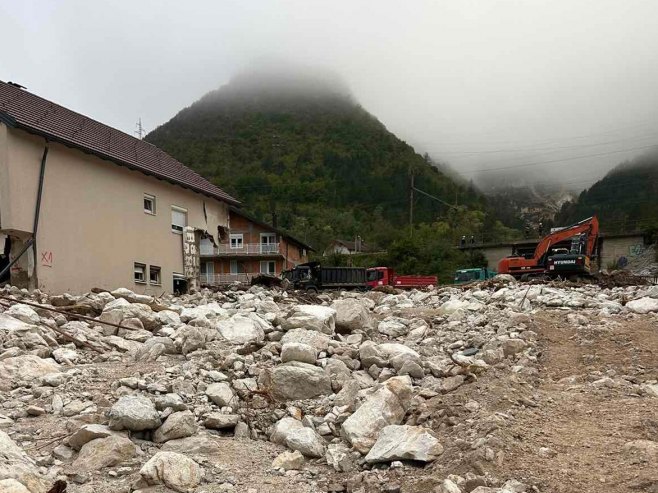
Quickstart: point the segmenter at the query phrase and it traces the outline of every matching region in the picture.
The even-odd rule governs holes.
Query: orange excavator
[[[538,276],[567,277],[587,276],[592,274],[591,269],[592,259],[595,255],[598,242],[599,226],[597,217],[593,216],[568,227],[557,230],[541,239],[532,256],[525,256],[513,255],[499,260],[498,272],[512,275],[518,278],[526,278]],[[567,240],[571,240],[570,244],[564,245]]]

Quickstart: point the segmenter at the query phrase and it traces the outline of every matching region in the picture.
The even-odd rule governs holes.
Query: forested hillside
[[[619,165],[611,171],[602,179],[580,194],[576,201],[566,203],[558,214],[556,223],[564,225],[572,223],[595,214],[600,218],[602,231],[615,232],[658,229],[658,149]]]
[[[410,200],[410,175],[414,175],[416,187],[444,201],[433,200],[419,193],[415,194],[413,219],[416,226],[439,223],[443,243],[454,245],[460,235],[479,234],[486,230],[490,237],[510,234],[489,212],[485,197],[469,185],[458,184],[386,129],[384,125],[360,106],[341,85],[299,74],[264,77],[260,74],[243,74],[224,87],[209,93],[148,135],[146,139],[174,156],[240,199],[247,210],[265,221],[272,221],[276,214],[277,225],[305,239],[320,250],[332,239],[361,237],[369,244],[385,249],[408,233]]]

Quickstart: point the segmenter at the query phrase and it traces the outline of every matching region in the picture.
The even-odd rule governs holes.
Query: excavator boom
[[[554,232],[542,238],[536,248],[532,257],[513,256],[505,258],[500,261],[498,271],[502,273],[508,273],[516,276],[550,274],[554,275],[581,272],[589,272],[590,259],[594,254],[596,247],[599,231],[598,217],[594,216],[567,227]],[[579,245],[578,251],[567,254],[556,254],[549,256],[552,246],[579,235],[584,235],[585,243]]]

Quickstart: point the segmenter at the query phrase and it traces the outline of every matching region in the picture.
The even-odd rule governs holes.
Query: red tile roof
[[[0,81],[0,120],[10,125],[84,151],[119,164],[233,204],[239,204],[237,200],[154,145],[134,137],[49,101],[13,85]]]

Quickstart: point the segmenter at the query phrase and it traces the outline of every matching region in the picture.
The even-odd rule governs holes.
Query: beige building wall
[[[642,252],[644,248],[644,238],[640,235],[635,236],[621,237],[605,237],[602,243],[600,253],[599,269],[608,269],[610,265],[617,264],[621,257],[625,257],[629,261]]]
[[[487,260],[488,265],[486,266],[490,269],[497,271],[499,261],[504,258],[511,255],[512,251],[511,246],[500,246],[502,247],[485,248],[481,250],[485,256]]]
[[[94,287],[109,289],[126,287],[140,293],[159,294],[173,291],[173,273],[183,273],[182,235],[171,232],[171,206],[187,209],[187,225],[206,231],[217,239],[218,226],[228,227],[228,205],[223,202],[65,146],[51,142],[47,159],[37,245],[36,266],[39,287],[49,292],[85,292]],[[0,173],[3,183],[0,187],[0,223],[3,230],[31,232],[34,215],[41,159],[45,144],[45,139],[0,124]],[[147,284],[135,283],[133,271],[135,261],[147,265]],[[151,265],[161,267],[161,286],[148,284],[148,269]],[[144,213],[143,202],[145,193],[156,197],[156,214]],[[204,202],[208,219],[204,218]]]

